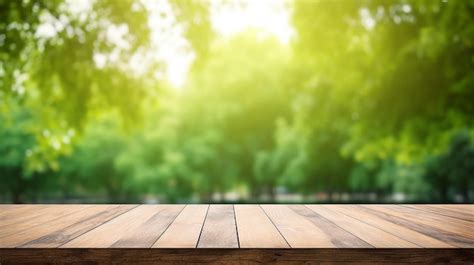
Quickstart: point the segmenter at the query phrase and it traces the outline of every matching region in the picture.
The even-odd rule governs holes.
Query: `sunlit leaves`
[[[294,37],[289,44],[258,29],[250,29],[235,35],[213,34],[212,5],[227,5],[220,2],[170,0],[166,1],[99,0],[93,1],[0,1],[0,156],[0,172],[8,181],[1,191],[10,191],[15,199],[39,184],[64,189],[65,194],[105,194],[112,200],[136,199],[147,194],[160,194],[159,199],[175,202],[182,200],[210,200],[213,195],[235,190],[252,199],[274,195],[275,190],[313,194],[318,192],[361,193],[377,196],[391,194],[410,199],[466,199],[473,184],[467,180],[472,169],[472,147],[474,116],[474,98],[472,1],[450,0],[387,0],[291,1],[286,3],[291,14]],[[172,68],[194,58],[187,80],[180,91],[169,89],[163,77],[165,70],[162,60],[173,61]],[[164,56],[169,46],[190,55],[186,59]],[[167,81],[181,84],[185,79],[176,76]]]

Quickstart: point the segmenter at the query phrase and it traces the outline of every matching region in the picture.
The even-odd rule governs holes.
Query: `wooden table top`
[[[0,248],[180,248],[273,248],[277,249],[296,248],[474,248],[474,205],[263,205],[228,205],[0,205]]]

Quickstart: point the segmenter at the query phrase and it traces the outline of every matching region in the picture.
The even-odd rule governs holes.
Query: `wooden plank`
[[[49,207],[42,209],[38,210],[38,212],[31,212],[30,216],[27,215],[17,219],[10,219],[3,222],[8,223],[0,228],[0,238],[1,238],[38,226],[66,216],[82,210],[91,206],[83,205],[58,205],[53,207]]]
[[[233,205],[210,205],[204,224],[203,228],[198,244],[198,248],[239,248],[235,219],[234,210]]]
[[[360,207],[362,208],[370,213],[394,223],[401,225],[418,232],[440,240],[454,246],[467,248],[471,248],[474,244],[474,240],[445,231],[431,226],[422,224],[415,221],[409,218],[405,218],[401,215],[396,212],[390,211],[385,211],[382,209],[389,208],[385,205],[380,208],[375,205],[364,205]]]
[[[138,206],[136,205],[107,205],[95,209],[87,208],[79,213],[83,215],[76,221],[71,221],[70,224],[68,218],[61,219],[57,222],[47,224],[48,228],[50,227],[57,230],[53,232],[45,235],[21,245],[18,247],[27,248],[47,248],[58,247],[83,234],[122,214]],[[34,229],[35,235],[38,230]]]
[[[30,217],[34,215],[38,215],[43,213],[49,209],[55,208],[59,208],[61,206],[67,206],[63,204],[28,204],[26,205],[4,205],[0,211],[0,222],[1,220],[0,226],[8,225],[10,223],[4,223],[3,221],[14,219],[18,219],[19,217],[23,217],[27,216]],[[72,204],[69,206],[81,206],[76,204]]]
[[[18,224],[26,221],[31,222],[32,219],[35,219],[43,215],[58,214],[64,211],[70,212],[74,207],[78,207],[78,209],[81,209],[82,205],[70,205],[73,207],[65,207],[65,205],[60,205],[50,206],[40,205],[36,206],[33,205],[29,206],[24,206],[17,209],[15,208],[5,209],[0,218],[0,228],[3,228],[13,224],[19,225]]]
[[[450,253],[448,249],[454,247],[474,250],[474,222],[468,220],[472,206],[468,205],[405,205],[251,205],[142,205],[138,206],[130,205],[119,206],[115,205],[0,205],[0,244],[0,248],[40,248],[46,251],[52,248],[80,248],[86,252],[98,248],[126,248],[126,252],[133,248],[218,248],[259,248],[284,250],[289,247],[326,249],[337,248],[341,250],[371,248],[383,248],[388,251],[383,253],[416,253],[418,247],[432,248],[442,252]],[[398,247],[414,252],[395,252]],[[263,263],[271,262],[264,259]]]
[[[446,216],[463,220],[467,221],[474,222],[474,206],[473,206],[467,211],[461,211],[455,210],[455,208],[448,207],[441,205],[399,205],[401,206],[415,208],[415,209]]]
[[[320,205],[307,205],[309,208],[325,218],[331,221],[343,229],[349,232],[377,248],[416,248],[418,246],[373,226],[346,215],[339,213],[336,211],[331,209],[330,205],[326,206]]]
[[[209,206],[210,205],[187,205],[169,227],[152,247],[165,248],[195,248],[197,244]]]
[[[474,249],[373,249],[369,248],[361,249],[344,248],[290,249],[163,249],[159,248],[145,249],[118,249],[114,248],[84,249],[60,249],[0,249],[0,256],[3,264],[59,264],[63,263],[72,264],[191,264],[197,264],[209,263],[216,264],[324,264],[344,263],[357,264],[396,264],[405,263],[428,264],[446,264],[451,263],[472,264],[474,260]]]
[[[186,205],[166,205],[162,206],[160,210],[148,220],[141,225],[136,229],[127,233],[123,233],[121,238],[110,247],[132,248],[143,247],[151,247],[177,217]]]
[[[437,204],[432,206],[435,206],[440,207],[448,209],[452,211],[457,211],[463,213],[468,213],[472,215],[474,215],[474,204]]]
[[[309,248],[313,247],[330,248],[335,247],[331,240],[324,231],[315,225],[310,221],[304,217],[296,213],[287,206],[283,205],[260,205],[292,248]]]
[[[289,248],[288,244],[271,221],[259,205],[235,205],[234,208],[235,209],[236,221],[240,245],[241,248]]]
[[[42,224],[27,228],[23,230],[7,236],[0,238],[0,247],[5,247],[7,248],[16,247],[20,245],[39,238],[55,231],[61,229],[70,225],[70,224],[78,221],[85,217],[94,214],[104,208],[104,206],[87,206],[81,210],[62,217],[63,218],[58,218]]]
[[[474,239],[474,223],[458,219],[445,216],[428,213],[423,211],[410,208],[393,205],[384,205],[383,207],[379,206],[373,206],[378,210],[383,211],[387,213],[395,213],[399,216],[408,220],[419,223],[425,225],[431,226],[436,228],[442,230],[461,236],[472,239]]]
[[[474,217],[474,204],[455,205],[448,205],[445,204],[441,205],[432,205],[435,206],[440,207],[445,209],[449,209],[449,211],[453,211],[455,212],[467,214],[472,217],[473,215]]]
[[[430,248],[449,248],[455,247],[444,242],[416,231],[390,221],[391,220],[384,219],[372,214],[365,212],[360,206],[348,205],[331,205],[330,208],[337,211],[341,213],[352,217],[360,221],[371,225],[394,235],[421,247]]]
[[[7,220],[12,219],[17,219],[21,217],[26,215],[31,216],[32,212],[36,212],[41,209],[48,207],[47,205],[0,205],[0,227],[6,225],[4,222]]]
[[[292,205],[288,207],[296,213],[304,217],[310,221],[315,225],[321,229],[330,239],[333,245],[339,248],[374,248],[371,245],[350,233],[346,231],[320,215],[306,207],[302,205]]]
[[[98,248],[117,247],[146,248],[151,247],[163,232],[185,206],[182,205],[141,205],[88,232],[76,238],[61,246],[63,248]]]

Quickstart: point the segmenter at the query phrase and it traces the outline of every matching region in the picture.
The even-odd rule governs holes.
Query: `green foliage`
[[[214,37],[214,31],[213,33],[210,17],[210,2],[206,1],[192,0],[170,0],[170,4],[171,4],[177,20],[183,29],[185,37],[189,42],[196,56],[194,63],[195,67],[201,67],[201,63],[205,61],[207,57],[210,44]]]
[[[471,138],[467,132],[462,132],[454,136],[448,149],[448,150],[439,156],[431,157],[427,160],[427,169],[424,178],[430,185],[432,192],[432,199],[439,201],[446,201],[449,197],[450,194],[459,194],[463,200],[467,200],[469,196],[469,190],[471,190],[474,184],[471,175],[474,169],[474,149],[471,142]]]
[[[179,91],[169,87],[156,73],[162,69],[162,62],[153,58],[149,10],[141,1],[123,0],[119,1],[105,0],[88,1],[84,13],[72,8],[70,1],[0,1],[0,167],[2,199],[18,202],[39,199],[87,198],[115,202],[138,201],[150,198],[169,202],[198,201],[228,200],[225,194],[231,190],[247,200],[277,200],[280,191],[302,194],[311,200],[323,193],[328,200],[336,200],[340,194],[351,194],[353,200],[397,201],[471,202],[474,188],[471,175],[474,170],[474,87],[473,54],[474,26],[472,14],[474,2],[458,0],[420,0],[296,1],[288,2],[294,34],[291,44],[284,44],[256,29],[250,29],[230,37],[223,37],[213,31],[211,2],[169,0],[176,31],[182,33],[195,57],[185,85]],[[144,70],[139,72],[131,65],[136,61]]]
[[[1,87],[4,96],[15,94],[28,100],[41,100],[42,104],[53,107],[50,111],[54,112],[57,123],[61,122],[76,127],[81,127],[88,113],[95,111],[93,107],[103,108],[115,106],[122,110],[124,118],[137,113],[130,106],[138,103],[143,82],[136,78],[127,74],[128,70],[125,64],[139,49],[148,45],[148,31],[146,11],[137,1],[110,1],[102,0],[85,3],[91,7],[83,12],[77,12],[71,2],[53,1],[42,2],[30,1],[3,1],[0,8],[5,14],[0,24],[1,36],[4,42],[0,46],[1,61],[9,63],[0,65],[4,78]],[[99,67],[94,58],[100,54],[109,58],[112,62]],[[110,35],[111,28],[123,36],[120,41],[114,40]],[[119,100],[126,94],[127,102]],[[99,101],[93,100],[98,97],[105,98]]]

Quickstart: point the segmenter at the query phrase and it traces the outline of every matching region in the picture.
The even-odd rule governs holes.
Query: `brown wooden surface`
[[[198,264],[202,263],[225,264],[318,264],[322,263],[327,264],[343,263],[358,264],[400,264],[404,263],[427,264],[445,264],[449,263],[464,264],[471,264],[474,259],[474,251],[470,249],[405,249],[401,248],[393,249],[359,249],[347,248],[285,249],[177,249],[148,248],[146,249],[138,248],[121,249],[113,248],[77,249],[65,249],[51,248],[47,249],[31,248],[29,249],[0,249],[0,256],[2,265],[16,264],[182,264],[187,263]]]
[[[201,233],[197,247],[200,248],[239,248],[236,224],[235,222],[234,205],[210,205]]]
[[[241,248],[289,248],[289,245],[259,205],[235,205],[236,223],[238,230],[239,240]]]
[[[326,261],[395,262],[405,261],[429,263],[434,262],[473,262],[474,240],[474,205],[258,205],[251,205],[0,205],[0,264],[13,264],[25,262],[38,263],[52,263],[66,261],[76,262],[80,260],[107,263],[113,261],[130,262],[136,254],[136,261],[178,262],[183,261],[210,261],[227,263],[232,260],[252,263],[273,261],[286,262]]]
[[[165,232],[153,246],[153,247],[166,248],[192,248],[196,247],[200,236],[201,230],[209,208],[209,205],[187,205],[181,213]]]

